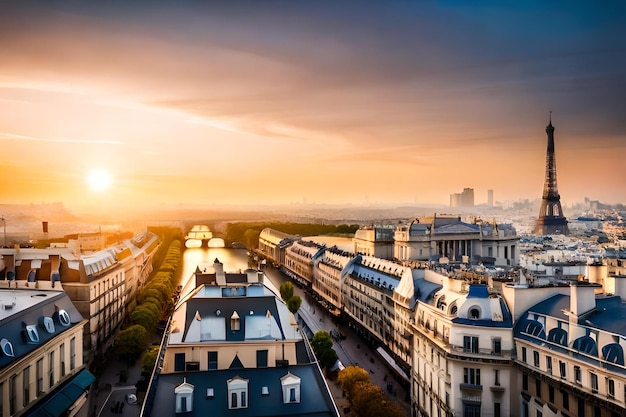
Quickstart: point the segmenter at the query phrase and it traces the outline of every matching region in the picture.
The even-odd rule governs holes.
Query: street
[[[299,295],[302,299],[302,304],[297,313],[299,323],[304,331],[308,329],[311,335],[320,330],[337,332],[345,336],[344,340],[333,338],[333,347],[344,366],[356,365],[368,371],[370,375],[372,382],[384,390],[392,400],[397,400],[398,404],[406,410],[407,416],[410,415],[410,399],[404,385],[382,358],[348,326],[344,326],[335,322],[334,318],[311,296],[302,288],[294,284],[294,295]],[[344,408],[348,403],[334,381],[326,380],[342,416],[351,416],[355,414],[344,413]],[[280,288],[281,283],[291,280],[274,267],[268,266],[263,268],[263,272],[276,288]]]

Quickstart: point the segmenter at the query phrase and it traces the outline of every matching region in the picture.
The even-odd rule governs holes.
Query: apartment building
[[[75,416],[85,402],[90,385],[95,381],[95,377],[83,367],[83,331],[86,321],[72,303],[67,294],[59,289],[49,290],[30,288],[2,288],[0,292],[0,416],[57,415]]]
[[[338,412],[306,338],[300,330],[294,316],[272,288],[266,285],[263,273],[250,269],[242,273],[226,273],[218,261],[212,265],[200,266],[181,294],[181,300],[175,310],[164,347],[162,367],[153,381],[155,394],[149,399],[142,415],[174,416],[183,413],[189,416],[212,414],[221,416],[232,415],[264,415],[281,416],[308,415],[338,417]]]

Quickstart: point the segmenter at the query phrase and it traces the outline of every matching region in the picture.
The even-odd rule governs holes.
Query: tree
[[[122,330],[119,332],[116,344],[116,350],[119,355],[127,355],[131,357],[141,354],[146,348],[148,344],[148,331],[143,326],[137,325],[132,325],[127,328]]]
[[[147,373],[152,373],[159,351],[159,346],[153,346],[143,354],[142,359],[142,372]]]
[[[144,328],[147,332],[151,332],[153,330],[159,319],[151,310],[147,309],[141,309],[139,305],[131,314],[130,317],[130,322],[133,325],[138,325]]]
[[[294,294],[294,290],[293,285],[291,282],[287,281],[282,284],[281,285],[279,290],[280,290],[281,297],[283,301],[287,302],[292,298]]]
[[[302,300],[300,296],[295,295],[287,300],[287,306],[290,312],[294,314],[297,312],[300,307],[302,303]]]
[[[333,366],[338,358],[336,353],[333,348],[333,342],[328,332],[324,330],[318,330],[314,335],[311,341],[311,345],[315,354],[321,365],[325,368],[329,368]]]
[[[337,379],[339,385],[349,398],[351,398],[353,393],[353,388],[357,382],[371,382],[371,378],[366,370],[360,367],[356,366],[349,366],[339,372]]]
[[[382,389],[370,382],[358,381],[353,388],[353,394],[350,399],[351,403],[356,409],[360,417],[380,417],[384,416],[385,405],[388,401]]]

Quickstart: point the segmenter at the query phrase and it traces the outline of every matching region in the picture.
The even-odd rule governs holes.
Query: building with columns
[[[394,237],[394,258],[404,264],[411,264],[417,261],[437,260],[441,262],[483,263],[498,265],[515,265],[519,257],[519,237],[513,225],[490,223],[478,220],[473,223],[463,222],[459,216],[443,215],[434,215],[433,217],[417,218],[411,222],[397,227]]]

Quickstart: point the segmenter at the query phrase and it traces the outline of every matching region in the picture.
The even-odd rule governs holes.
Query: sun
[[[111,183],[111,179],[108,173],[102,170],[97,170],[99,171],[94,171],[90,173],[86,179],[89,186],[91,190],[97,192],[101,192],[106,190],[110,187]]]

